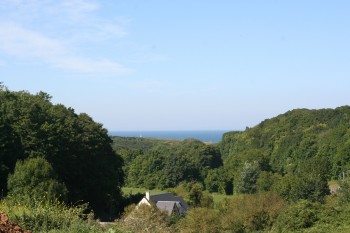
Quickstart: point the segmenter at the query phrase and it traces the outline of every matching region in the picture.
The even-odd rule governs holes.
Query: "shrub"
[[[213,196],[209,193],[205,191],[203,192],[202,193],[202,194],[199,206],[202,207],[210,208],[214,208],[214,203]]]
[[[349,179],[345,179],[340,182],[340,189],[338,190],[339,200],[341,204],[346,204],[350,202],[350,181]]]
[[[92,220],[93,216],[92,214],[86,214],[87,204],[76,205],[74,206],[69,206],[57,200],[50,200],[42,198],[33,199],[27,196],[19,197],[8,196],[0,202],[0,209],[8,213],[11,220],[17,223],[24,228],[32,230],[34,232],[38,232],[63,231],[68,232],[73,228],[77,228],[78,225],[81,228],[95,228]]]
[[[219,208],[221,215],[221,222],[223,229],[228,230],[235,232],[246,232],[259,231],[270,228],[273,224],[282,209],[286,203],[281,197],[274,193],[257,193],[259,194],[247,195],[243,195],[237,196],[229,200],[224,200]]]
[[[271,191],[271,189],[275,183],[276,183],[283,178],[282,177],[280,174],[276,173],[269,172],[265,171],[260,172],[260,173],[256,183],[257,187],[257,191]]]
[[[203,186],[201,183],[192,181],[190,182],[184,182],[174,188],[167,189],[167,190],[175,195],[177,195],[183,197],[186,202],[192,207],[200,207],[213,208],[214,206],[214,202],[213,197],[209,192],[205,191],[203,191]]]
[[[257,191],[257,187],[256,182],[257,181],[260,170],[259,163],[255,161],[251,163],[247,162],[246,161],[239,174],[239,175],[236,180],[235,185],[235,192],[239,194],[251,194],[256,192]]]
[[[8,185],[9,193],[15,196],[31,196],[39,198],[44,196],[49,200],[54,200],[58,198],[65,200],[68,192],[66,186],[62,183],[56,180],[57,177],[51,165],[48,161],[40,157],[32,158],[17,162],[15,168],[14,173],[9,176],[8,181]]]
[[[319,205],[306,200],[301,200],[291,205],[284,209],[278,217],[274,226],[275,230],[278,232],[295,231],[306,228],[310,227],[318,220],[317,213],[317,205]]]
[[[117,223],[120,228],[128,232],[133,232],[156,233],[170,233],[174,231],[170,226],[170,222],[168,217],[165,213],[161,212],[156,208],[154,208],[145,204],[138,206],[132,205],[127,207],[123,218]]]
[[[194,208],[189,211],[186,216],[184,220],[179,222],[180,227],[179,227],[181,232],[184,233],[218,233],[222,232],[220,224],[218,224],[220,218],[219,214],[216,210],[204,208],[199,207],[201,208]]]

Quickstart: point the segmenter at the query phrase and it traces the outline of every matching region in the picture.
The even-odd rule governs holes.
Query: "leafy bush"
[[[9,193],[15,196],[23,196],[44,197],[49,200],[54,200],[58,198],[62,200],[65,200],[67,196],[67,189],[65,185],[56,180],[57,176],[54,171],[51,165],[48,161],[40,157],[32,158],[17,162],[15,168],[14,173],[8,177],[8,185]]]
[[[259,176],[256,183],[257,187],[257,191],[271,191],[271,190],[275,183],[279,182],[282,178],[281,174],[275,173],[264,171],[263,171],[259,173]]]
[[[129,206],[126,210],[123,218],[117,222],[118,227],[123,230],[130,232],[158,233],[170,233],[175,231],[170,226],[170,220],[166,213],[160,211],[156,208],[154,208],[145,204],[139,206],[133,205]]]
[[[278,232],[285,232],[294,231],[310,227],[318,220],[317,213],[317,206],[320,204],[315,204],[309,201],[305,200],[301,200],[296,203],[291,205],[284,209],[278,217],[274,226],[275,230]]]
[[[259,165],[257,161],[254,161],[250,163],[246,161],[241,169],[239,176],[236,178],[235,187],[235,192],[239,194],[243,194],[247,193],[250,194],[255,193],[257,189],[256,182],[258,178],[260,170],[260,169]]]
[[[223,194],[231,195],[233,192],[233,188],[232,177],[228,174],[227,170],[222,167],[218,168],[208,170],[207,176],[206,177],[204,181],[205,185],[207,191],[212,192],[219,192]]]
[[[261,231],[270,228],[273,224],[282,209],[286,204],[286,203],[281,197],[274,193],[260,193],[256,194],[250,195],[247,194],[234,197],[231,199],[226,199],[219,205],[219,209],[221,214],[221,223],[224,230],[229,230],[233,232],[246,232]]]
[[[340,182],[340,187],[338,191],[339,199],[339,200],[341,204],[345,204],[350,203],[350,179],[345,179],[341,181]]]
[[[17,223],[24,228],[32,230],[34,232],[49,232],[53,230],[59,231],[60,230],[64,230],[68,231],[70,229],[84,226],[86,228],[94,228],[92,219],[94,219],[92,213],[86,214],[87,206],[86,204],[77,205],[73,206],[69,206],[57,200],[50,200],[43,198],[39,198],[33,199],[28,196],[18,197],[15,198],[11,195],[0,201],[0,209],[8,213],[11,220]]]
[[[218,212],[216,210],[204,208],[193,208],[188,212],[186,216],[183,220],[179,222],[179,226],[181,230],[182,233],[218,233],[222,232],[221,225],[220,227],[219,221],[220,217]]]
[[[284,176],[280,179],[275,182],[272,186],[272,190],[276,192],[281,196],[287,200],[293,202],[297,201],[301,199],[307,200],[315,202],[323,202],[326,195],[330,194],[328,183],[328,177],[327,172],[329,169],[329,163],[327,158],[323,157],[315,157],[303,162],[303,164],[299,165],[295,172],[288,174]]]
[[[212,194],[206,191],[203,191],[204,187],[201,183],[192,181],[193,182],[183,182],[179,185],[174,188],[172,188],[166,189],[170,192],[171,192],[176,195],[183,197],[186,201],[191,207],[200,207],[213,208],[214,206],[214,202]]]

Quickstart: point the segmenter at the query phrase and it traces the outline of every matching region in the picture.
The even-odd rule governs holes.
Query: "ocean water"
[[[111,131],[108,133],[112,136],[131,137],[155,138],[164,139],[172,139],[181,140],[190,138],[199,140],[205,142],[211,142],[216,143],[220,141],[221,141],[222,137],[225,132],[229,132],[229,130],[208,130],[206,131]]]

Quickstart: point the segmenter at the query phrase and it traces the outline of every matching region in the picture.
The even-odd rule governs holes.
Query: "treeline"
[[[221,143],[221,150],[223,158],[227,159],[228,163],[235,163],[231,160],[248,160],[252,157],[257,157],[257,153],[263,160],[265,157],[267,163],[273,171],[283,174],[294,171],[305,160],[315,157],[327,157],[331,166],[328,174],[334,179],[336,179],[349,169],[350,143],[350,117],[349,119],[350,109],[349,105],[333,109],[310,110],[304,109],[300,109],[291,111],[276,117],[262,122],[254,128],[248,128],[243,132],[229,133],[225,134]]]
[[[330,193],[327,182],[331,179],[339,179],[347,176],[350,163],[350,107],[345,106],[334,109],[309,110],[305,109],[297,109],[264,121],[254,127],[241,132],[230,132],[223,135],[222,141],[218,144],[206,144],[199,141],[190,139],[182,141],[114,137],[113,147],[121,154],[125,162],[126,185],[132,187],[156,188],[162,189],[176,186],[183,182],[197,181],[202,183],[206,190],[210,192],[219,192],[227,194],[234,194],[255,193],[259,191],[272,191],[276,192],[287,200],[307,199],[321,201],[325,195]]]
[[[168,140],[148,139],[138,138],[128,139],[120,137],[114,137],[113,147],[117,149],[118,154],[122,156],[124,160],[124,171],[126,175],[125,182],[126,186],[135,187],[142,187],[150,189],[162,189],[174,187],[182,182],[199,181],[204,182],[205,178],[210,170],[223,166],[223,164],[218,146],[204,143],[200,141],[192,139],[182,140],[184,141]],[[136,141],[138,146],[127,149],[123,143],[127,140]],[[154,145],[150,147],[147,145]],[[136,145],[136,143],[131,144]]]
[[[24,91],[16,92],[10,91],[5,87],[0,85],[0,192],[2,197],[9,196],[21,198],[26,195],[31,199],[45,197],[52,200],[57,199],[70,203],[88,203],[98,217],[116,211],[121,199],[121,187],[124,182],[124,176],[122,168],[123,162],[122,158],[115,153],[111,145],[112,141],[103,127],[86,114],[76,114],[72,108],[68,108],[60,104],[52,104],[50,96],[43,92],[33,95]]]
[[[240,193],[242,180],[250,178],[251,182],[250,189],[242,193],[251,193],[258,189],[267,191],[272,188],[276,190],[282,195],[292,199],[305,198],[316,193],[322,193],[318,196],[323,196],[328,193],[325,183],[327,180],[344,178],[348,173],[350,162],[350,107],[346,106],[333,109],[309,110],[305,109],[294,110],[262,122],[254,128],[248,128],[242,132],[234,132],[225,134],[220,144],[220,148],[225,167],[236,186],[236,191]]]

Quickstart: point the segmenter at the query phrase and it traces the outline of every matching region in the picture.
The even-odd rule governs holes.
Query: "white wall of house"
[[[144,197],[138,204],[138,206],[142,204],[147,204],[145,205],[151,206],[150,202]]]

